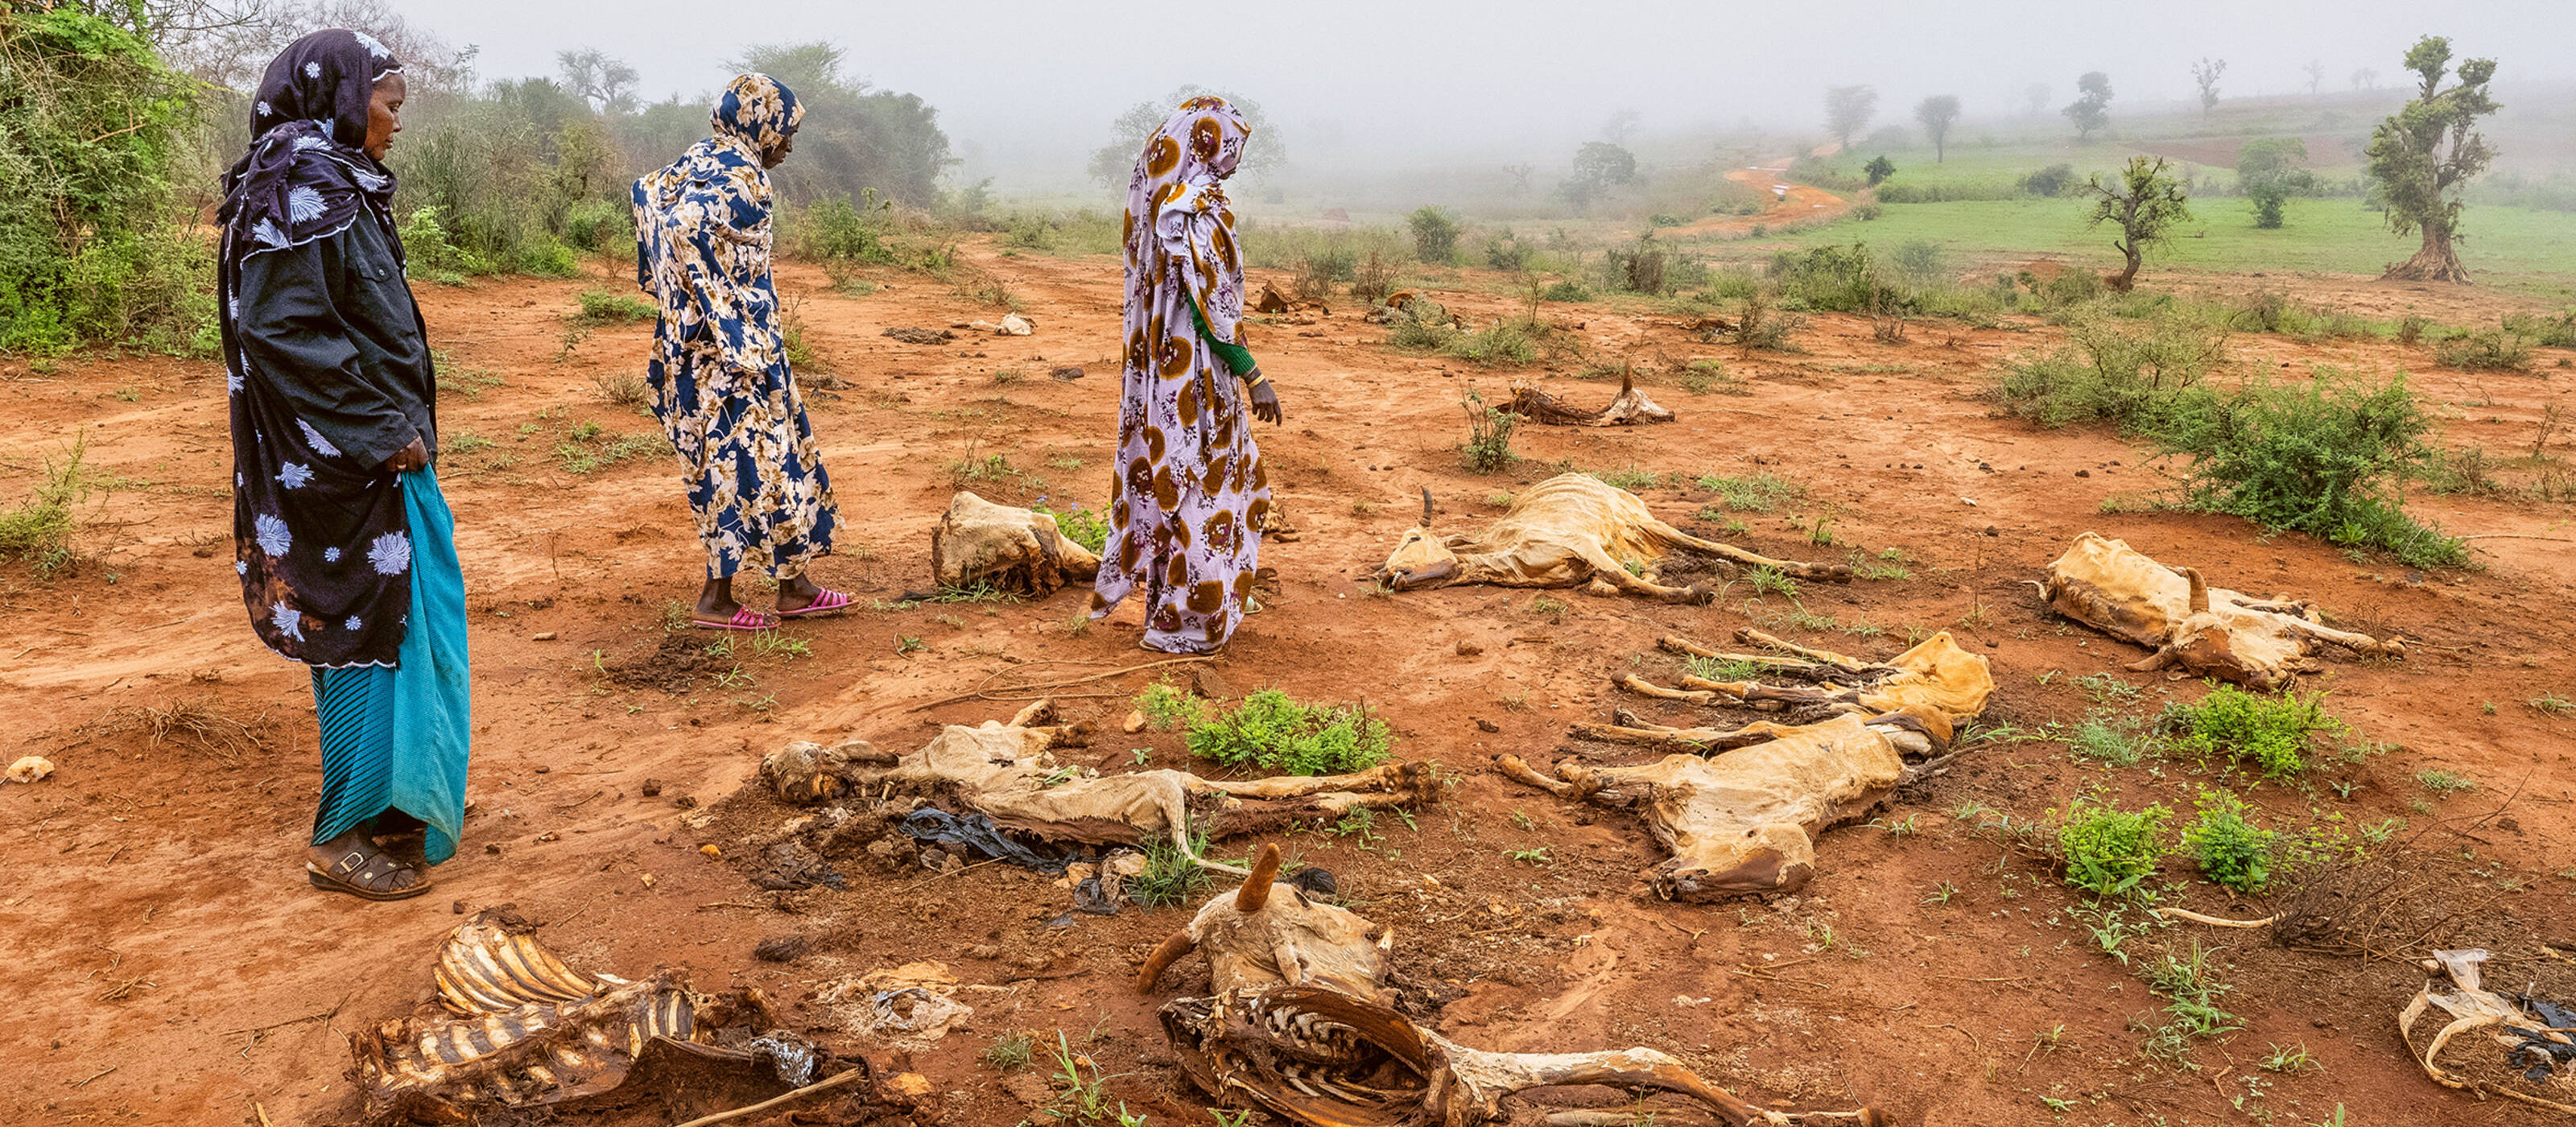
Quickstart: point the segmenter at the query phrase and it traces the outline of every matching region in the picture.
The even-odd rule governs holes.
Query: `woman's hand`
[[[387,459],[383,467],[389,472],[397,474],[425,469],[429,464],[429,457],[423,440],[416,436],[407,446]]]
[[[1248,388],[1252,414],[1256,419],[1282,425],[1284,416],[1273,387],[1266,380]],[[1257,377],[1259,373],[1257,367],[1252,374]]]

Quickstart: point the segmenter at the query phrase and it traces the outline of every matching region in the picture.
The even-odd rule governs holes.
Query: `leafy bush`
[[[2078,179],[2070,163],[2060,163],[2045,167],[2024,177],[2020,183],[2021,190],[2031,195],[2054,198],[2064,194],[2067,189],[2078,183]]]
[[[1291,774],[1317,775],[1353,772],[1377,765],[1389,756],[1394,738],[1391,729],[1360,706],[1303,705],[1275,688],[1252,691],[1232,713],[1193,725],[1186,736],[1191,754],[1230,766],[1250,763]]]
[[[1785,304],[1814,311],[1870,312],[1882,283],[1866,244],[1848,246],[1821,246],[1802,252],[1781,250],[1770,263],[1770,273]]]
[[[1408,215],[1407,225],[1412,237],[1417,258],[1426,264],[1447,265],[1453,261],[1459,230],[1457,222],[1442,208],[1426,205]]]
[[[2189,508],[2240,516],[2268,528],[2296,530],[2334,543],[2383,549],[2414,566],[2456,566],[2466,561],[2465,544],[2405,515],[2399,489],[2406,480],[2425,474],[2431,453],[2422,440],[2433,424],[2409,392],[2402,372],[2379,384],[2323,370],[2305,386],[2248,385],[2212,411],[2175,425],[2162,439],[2170,450],[2195,454],[2184,488]]]
[[[2006,367],[1993,395],[2008,413],[2049,428],[2080,422],[2105,421],[2127,432],[2161,436],[2208,412],[2217,397],[2202,381],[2226,356],[2225,334],[2202,318],[2168,311],[2133,326],[2099,312],[2078,317],[2070,325],[2066,344],[2045,357],[2028,358]]]
[[[51,574],[74,561],[71,545],[82,504],[92,491],[92,476],[85,464],[85,431],[73,444],[59,464],[48,456],[44,473],[29,496],[7,511],[0,513],[0,562],[17,561],[27,563],[41,574]]]
[[[2472,371],[2522,371],[2529,367],[2531,357],[2529,341],[2520,334],[2508,331],[2488,330],[2453,335],[2435,344],[2436,361],[2446,367]]]
[[[1467,469],[1474,473],[1487,474],[1503,471],[1518,461],[1518,456],[1511,448],[1511,435],[1520,419],[1519,415],[1489,406],[1471,386],[1462,396],[1462,406],[1470,423],[1470,436],[1460,449]]]
[[[2172,812],[2158,803],[2137,811],[2120,811],[2116,806],[2079,801],[2071,807],[2058,831],[2058,848],[2066,867],[2065,880],[2070,885],[2100,897],[2129,893],[2153,873],[2163,852],[2162,829]]]
[[[1593,293],[1580,282],[1569,279],[1557,281],[1540,292],[1541,301],[1558,302],[1582,302],[1591,300]]]
[[[654,307],[634,297],[608,291],[590,290],[579,296],[580,309],[576,319],[589,324],[628,324],[658,316],[658,311]]]
[[[2342,732],[2345,726],[2322,713],[2322,693],[2303,697],[2286,690],[2278,698],[2249,692],[2232,685],[2217,684],[2198,703],[2169,703],[2159,717],[2158,727],[2168,734],[2176,751],[2252,762],[2266,778],[2288,778],[2303,773],[2309,767],[2308,752],[2313,734]]]
[[[195,219],[173,195],[181,129],[197,120],[201,86],[167,66],[152,48],[143,5],[66,3],[0,8],[0,128],[0,302],[0,349],[55,354],[92,342],[127,342],[166,352],[212,352],[212,300],[203,292],[211,270],[205,243],[185,233]]]
[[[1068,539],[1096,555],[1104,551],[1109,529],[1108,523],[1094,511],[1084,509],[1076,503],[1067,512],[1056,513],[1043,504],[1031,506],[1033,511],[1054,516],[1060,532]]]
[[[2197,801],[2198,819],[2181,833],[2182,846],[2194,856],[2202,873],[2213,882],[2244,894],[2258,894],[2266,888],[2277,832],[2258,828],[2252,821],[2242,800],[2232,792],[2204,790]]]
[[[2549,347],[2576,348],[2576,308],[2554,316],[2529,314],[2508,314],[2502,319],[2503,333],[2530,339],[2533,344]]]
[[[1196,727],[1207,719],[1207,704],[1181,687],[1167,683],[1155,683],[1137,697],[1136,706],[1154,728],[1165,730]]]
[[[1905,204],[2011,200],[2023,196],[2023,187],[2017,183],[2000,181],[1929,184],[1885,183],[1876,188],[1877,199],[1884,204]]]

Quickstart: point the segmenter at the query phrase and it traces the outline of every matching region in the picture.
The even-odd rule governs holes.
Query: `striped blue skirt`
[[[453,520],[431,469],[400,474],[412,542],[411,605],[396,667],[315,668],[313,676],[323,769],[323,787],[312,839],[318,845],[393,810],[425,823],[425,855],[433,865],[453,857],[460,836],[470,747],[470,684],[463,584],[453,538]]]

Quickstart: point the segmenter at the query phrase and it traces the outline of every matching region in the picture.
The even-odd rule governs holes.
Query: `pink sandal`
[[[730,620],[722,622],[692,619],[691,625],[696,628],[735,631],[756,631],[776,628],[779,620],[773,616],[742,606]]]
[[[799,610],[778,612],[781,619],[823,615],[845,610],[850,607],[852,600],[848,595],[828,589],[820,589],[813,603]]]

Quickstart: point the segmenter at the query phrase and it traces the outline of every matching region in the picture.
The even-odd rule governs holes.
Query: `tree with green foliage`
[[[558,51],[557,60],[565,88],[590,104],[594,111],[606,115],[631,113],[638,104],[635,89],[639,76],[634,67],[595,48]]]
[[[1268,123],[1259,102],[1233,92],[1189,84],[1179,87],[1161,100],[1136,103],[1112,122],[1112,141],[1093,152],[1087,167],[1094,180],[1112,189],[1123,189],[1131,177],[1136,162],[1149,138],[1182,104],[1192,98],[1211,95],[1224,98],[1244,119],[1250,133],[1235,176],[1246,181],[1284,165],[1286,158],[1285,138]]]
[[[1559,188],[1560,195],[1579,207],[1586,205],[1615,187],[1630,183],[1636,178],[1636,160],[1630,151],[1620,145],[1597,141],[1584,143],[1574,156],[1569,177]]]
[[[2367,154],[2369,174],[2378,182],[2377,193],[2390,228],[2401,236],[2421,229],[2422,248],[2406,262],[2391,267],[2382,277],[2393,280],[2467,282],[2468,276],[2455,251],[2462,208],[2459,194],[2465,183],[2490,164],[2496,152],[2475,128],[2476,120],[2501,108],[2486,91],[2497,65],[2493,59],[2464,59],[2457,68],[2457,81],[2447,89],[2441,87],[2453,53],[2447,38],[2425,35],[2405,56],[2405,67],[2420,76],[2417,96],[2375,129]]]
[[[2293,137],[2251,139],[2240,146],[2236,167],[2239,191],[2254,205],[2257,229],[2276,229],[2283,226],[2286,201],[2293,195],[2314,189],[2314,175],[2303,167],[2309,157],[2301,139]]]
[[[1960,99],[1954,95],[1936,95],[1927,97],[1918,104],[1915,110],[1916,119],[1936,146],[1936,164],[1945,162],[1946,136],[1961,113]]]
[[[835,43],[820,41],[750,46],[727,68],[768,74],[795,91],[806,112],[796,136],[796,158],[771,172],[783,197],[808,202],[833,197],[857,197],[867,189],[904,203],[925,207],[938,199],[937,178],[953,163],[949,140],[937,123],[937,111],[918,96],[874,89],[869,81],[843,72],[847,51]]]
[[[1447,265],[1453,260],[1460,227],[1447,211],[1439,207],[1427,205],[1411,213],[1407,221],[1416,249],[1418,259],[1426,264]]]
[[[2205,117],[2212,112],[2219,99],[2219,81],[2227,66],[2226,60],[2205,57],[2191,65],[2191,70]]]
[[[1836,137],[1839,148],[1848,149],[1853,136],[1865,128],[1874,114],[1878,94],[1866,84],[1830,87],[1826,90],[1825,101],[1828,130]]]
[[[1882,154],[1876,156],[1864,165],[1862,170],[1869,186],[1875,187],[1893,175],[1897,170],[1896,165]]]
[[[2083,74],[2078,80],[2079,96],[2061,111],[2079,129],[2079,140],[2088,139],[2092,133],[2105,127],[2110,119],[2108,109],[2114,93],[2106,73],[2096,71]]]
[[[2186,190],[2168,171],[2165,158],[2133,157],[2118,176],[2107,183],[2098,172],[2088,180],[2083,193],[2096,201],[2088,223],[2097,226],[2107,221],[2118,223],[2122,236],[2112,245],[2123,253],[2126,265],[2120,274],[2103,279],[2112,290],[2125,293],[2132,289],[2146,247],[2167,238],[2173,225],[2190,220]]]
[[[210,348],[212,302],[201,286],[212,270],[203,243],[185,237],[173,190],[179,131],[196,116],[195,85],[163,63],[152,44],[152,6],[108,0],[66,0],[44,7],[0,3],[0,350],[58,353],[88,342],[121,341],[163,350],[192,351]]]

